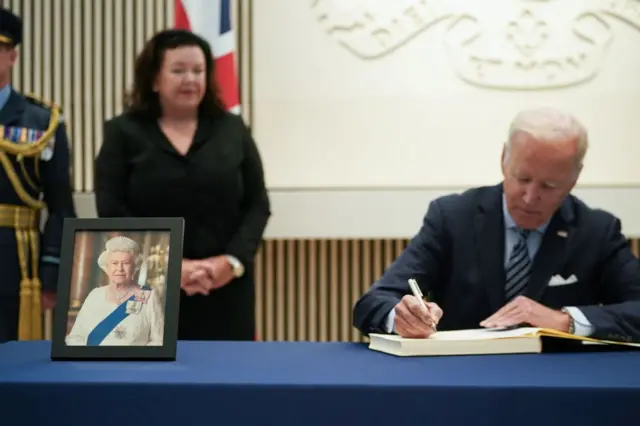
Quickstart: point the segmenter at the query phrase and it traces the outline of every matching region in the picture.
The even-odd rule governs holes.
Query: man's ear
[[[9,55],[9,59],[11,63],[12,67],[17,61],[18,57],[19,56],[18,51],[16,48],[14,48],[10,51]]]
[[[504,177],[505,174],[506,176],[506,163],[508,154],[508,150],[506,142],[503,146],[501,157],[501,169]]]
[[[583,168],[583,164],[582,163],[578,165],[575,175],[575,179],[573,180],[572,189],[574,185],[575,186],[578,180],[580,175]]]

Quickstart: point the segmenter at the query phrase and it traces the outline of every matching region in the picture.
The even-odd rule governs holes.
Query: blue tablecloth
[[[370,351],[362,344],[339,343],[269,342],[179,342],[177,362],[51,362],[49,342],[12,342],[0,346],[0,426],[147,425],[249,425],[306,426],[403,425],[572,426],[639,425],[640,418],[640,352],[421,358],[400,358]]]

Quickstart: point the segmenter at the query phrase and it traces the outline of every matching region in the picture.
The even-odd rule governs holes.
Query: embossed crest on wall
[[[427,31],[440,31],[449,59],[448,64],[460,79],[470,84],[488,88],[510,90],[554,89],[571,86],[588,81],[596,76],[604,61],[614,60],[606,55],[614,37],[613,20],[619,20],[636,29],[640,30],[640,0],[392,0],[311,0],[311,7],[318,21],[330,36],[355,55],[365,60],[373,60],[386,57]],[[640,31],[637,40],[640,46]]]

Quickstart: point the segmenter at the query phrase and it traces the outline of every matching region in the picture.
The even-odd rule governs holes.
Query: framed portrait
[[[54,313],[51,359],[56,360],[175,360],[176,355],[184,224],[183,218],[83,218],[79,219],[65,219],[57,291],[57,302]]]

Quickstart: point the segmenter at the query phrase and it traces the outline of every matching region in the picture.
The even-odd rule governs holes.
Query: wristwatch
[[[562,308],[561,311],[568,315],[569,319],[569,328],[568,333],[571,334],[575,334],[575,323],[573,317],[566,308]]]
[[[232,267],[234,275],[237,278],[241,277],[244,273],[244,267],[242,263],[236,258],[233,256],[227,255],[226,257],[229,263]]]

